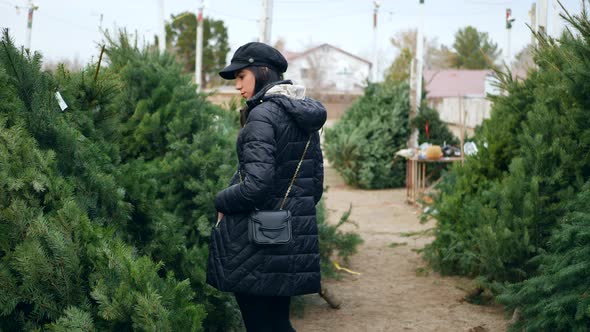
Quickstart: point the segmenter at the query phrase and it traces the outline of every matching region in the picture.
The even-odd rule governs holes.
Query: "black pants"
[[[291,325],[289,318],[290,302],[290,297],[284,296],[258,296],[239,293],[234,294],[240,309],[244,323],[248,332],[296,332]]]

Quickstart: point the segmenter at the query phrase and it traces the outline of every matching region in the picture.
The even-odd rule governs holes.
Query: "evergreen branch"
[[[10,41],[10,38],[8,32],[8,28],[4,28],[3,31],[3,37],[2,42],[1,40],[6,55],[14,73],[18,81],[19,85],[22,85],[22,82],[19,76],[15,66],[14,61],[11,57],[10,52],[11,49],[14,49],[14,47]],[[7,45],[7,43],[9,43],[12,45]],[[11,46],[13,47],[8,47]]]

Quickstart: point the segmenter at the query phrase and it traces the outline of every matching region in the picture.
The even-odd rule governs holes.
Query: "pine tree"
[[[405,147],[409,131],[409,87],[405,84],[372,84],[365,91],[365,95],[357,100],[344,114],[339,122],[332,128],[326,129],[326,144],[325,149],[326,155],[332,164],[342,175],[347,183],[362,188],[386,188],[403,186],[405,179],[405,162],[401,160],[392,165],[392,156],[399,150]]]
[[[205,17],[203,20],[203,45],[202,68],[202,81],[204,87],[223,84],[218,72],[225,66],[227,54],[230,50],[227,29],[223,21]],[[197,16],[191,12],[184,12],[177,15],[173,15],[171,23],[166,25],[166,30],[167,48],[174,54],[176,54],[179,60],[183,65],[184,72],[193,74],[195,72]]]
[[[159,330],[172,330],[170,326],[191,330],[199,330],[205,315],[202,305],[195,305],[188,280],[179,283],[170,272],[165,280],[158,276],[162,265],[154,264],[148,257],[136,258],[131,247],[113,238],[112,232],[90,221],[84,211],[77,206],[71,194],[71,188],[66,179],[57,174],[55,152],[39,150],[35,140],[27,135],[23,119],[14,118],[11,126],[3,113],[0,117],[0,164],[7,165],[0,170],[0,285],[0,328],[7,330],[28,330],[45,326],[57,330],[75,326],[90,330],[94,327],[104,330],[154,329],[149,327],[160,326]],[[110,315],[108,306],[117,302],[116,315]],[[97,315],[93,316],[93,303],[99,303]]]
[[[234,307],[227,305],[231,302],[228,295],[215,291],[205,284],[205,267],[210,229],[216,217],[213,204],[214,194],[227,185],[236,166],[235,143],[238,120],[236,112],[229,112],[208,103],[203,95],[195,95],[195,87],[188,75],[182,74],[180,65],[168,54],[162,55],[145,48],[140,50],[123,31],[116,39],[108,37],[107,53],[110,64],[104,75],[118,76],[124,87],[113,104],[126,111],[121,116],[120,164],[118,181],[126,188],[126,197],[135,207],[131,222],[124,225],[128,241],[138,247],[141,252],[165,263],[164,270],[171,271],[180,279],[189,278],[193,289],[209,311],[217,311],[204,322],[208,329],[228,329],[238,322]]]
[[[537,258],[540,262],[540,273],[536,276],[519,283],[510,286],[507,292],[499,297],[500,301],[506,304],[508,309],[513,310],[519,307],[524,318],[510,328],[514,331],[587,331],[590,324],[590,297],[587,292],[590,287],[590,207],[588,203],[590,199],[590,183],[587,183],[568,208],[569,212],[551,236],[549,252]]]
[[[451,59],[453,67],[467,69],[479,69],[494,68],[494,64],[500,54],[497,44],[490,39],[488,33],[479,31],[475,28],[471,26],[458,30],[455,36],[455,42],[453,43],[454,55]]]
[[[133,224],[136,208],[121,179],[126,175],[121,150],[125,129],[110,126],[121,121],[116,115],[123,113],[115,102],[119,99],[121,82],[113,72],[107,72],[96,83],[84,72],[71,74],[62,69],[54,76],[40,71],[41,56],[17,50],[5,31],[0,47],[0,81],[3,88],[0,94],[0,164],[8,166],[0,168],[0,229],[0,330],[28,330],[42,328],[59,331],[74,328],[89,330],[202,330],[203,326],[230,326],[233,319],[206,322],[206,311],[218,307],[228,310],[226,297],[215,293],[203,294],[205,244],[194,244],[194,248],[173,251],[186,254],[184,269],[192,271],[188,276],[182,268],[152,262],[157,255],[146,247],[140,247],[140,254],[122,240],[134,245],[141,244],[126,231]],[[156,209],[163,204],[154,199],[155,215],[166,221],[180,219],[171,212]],[[57,88],[61,91],[70,107],[65,113],[60,111],[53,95]],[[182,237],[187,228],[180,228],[168,233],[186,243]],[[228,124],[220,120],[219,126]]]
[[[340,172],[347,183],[354,186],[372,189],[399,187],[405,185],[405,160],[401,159],[393,160],[396,152],[406,147],[408,137],[410,133],[409,110],[409,88],[407,84],[396,82],[386,82],[382,84],[372,84],[367,87],[363,96],[356,101],[344,114],[338,123],[332,128],[326,130],[325,152],[332,165]],[[420,128],[420,141],[441,144],[445,141],[450,144],[456,143],[456,139],[444,124],[440,120],[437,112],[429,107],[423,106],[419,115],[412,121],[412,126]],[[424,127],[429,122],[430,138],[426,139]]]
[[[415,128],[419,130],[418,142],[421,143],[428,142],[428,143],[442,146],[445,143],[449,145],[457,145],[459,141],[448,128],[448,126],[441,120],[438,112],[434,109],[423,104],[420,109],[417,115],[412,119],[411,124],[412,128]],[[428,133],[426,129],[426,128],[428,128]]]
[[[583,11],[579,16],[566,16],[574,32],[566,32],[558,42],[544,35],[537,35],[540,45],[534,56],[539,71],[532,71],[524,82],[513,82],[509,73],[502,78],[508,95],[495,98],[491,117],[476,135],[476,140],[484,147],[475,157],[467,159],[464,166],[456,166],[442,182],[435,206],[437,214],[436,240],[426,248],[426,256],[435,267],[446,273],[457,273],[482,277],[499,292],[506,291],[502,283],[519,285],[510,288],[506,301],[513,308],[524,306],[525,323],[518,325],[535,330],[563,330],[588,324],[587,318],[579,310],[572,321],[571,305],[567,304],[562,313],[554,312],[557,307],[547,302],[534,288],[537,281],[521,284],[524,280],[535,277],[538,273],[557,272],[554,260],[549,271],[542,266],[545,253],[551,249],[551,241],[561,241],[560,221],[567,215],[570,203],[580,191],[588,190],[582,185],[590,179],[590,157],[586,152],[590,147],[590,121],[587,115],[590,103],[587,97],[590,86],[587,74],[590,69],[587,59],[590,54],[590,23],[587,12]],[[550,294],[554,283],[561,283],[564,296],[555,298],[564,305],[577,298],[583,307],[585,295],[579,290],[560,278],[580,267],[582,263],[569,267],[572,262],[564,252],[571,249],[557,246],[564,264],[556,279],[542,279]]]
[[[328,213],[323,198],[316,207],[317,215],[318,232],[320,239],[320,260],[322,277],[339,278],[340,276],[334,266],[333,261],[336,257],[347,263],[350,257],[357,252],[358,246],[363,243],[362,238],[356,233],[351,231],[345,232],[339,229],[342,225],[351,224],[356,225],[353,221],[349,219],[352,209],[352,205],[340,218],[339,222],[335,225],[328,223]]]

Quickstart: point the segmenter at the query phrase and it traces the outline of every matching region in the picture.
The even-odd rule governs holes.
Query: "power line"
[[[506,0],[498,2],[495,2],[487,0],[464,0],[465,2],[473,4],[481,5],[504,6],[513,4],[516,1],[514,0]]]
[[[436,17],[449,17],[468,16],[473,16],[485,14],[485,15],[489,15],[490,13],[488,9],[483,9],[485,10],[481,10],[469,13],[454,13],[434,14],[430,14],[427,16]]]
[[[8,1],[0,0],[0,5],[2,5],[16,9],[17,13],[17,15],[20,14],[20,10],[26,10],[27,8],[23,5],[19,5],[12,3]]]
[[[456,12],[436,13],[429,13],[425,16],[430,17],[452,17],[469,16],[490,15],[489,9],[483,9],[470,12],[460,12],[454,11]],[[394,14],[405,18],[412,17],[418,17],[418,14],[410,14],[402,12],[396,11],[391,10],[385,7],[384,11],[390,14]]]
[[[292,4],[296,5],[299,4],[304,5],[315,4],[319,4],[321,3],[317,0],[298,1],[296,0],[284,0],[282,1],[276,1],[277,4]]]
[[[275,2],[279,4],[283,4],[292,5],[290,4],[297,5],[308,5],[323,4],[332,2],[336,2],[340,3],[343,1],[339,0],[290,0],[278,0]]]
[[[75,27],[92,32],[96,32],[96,30],[95,28],[91,28],[87,26],[81,25],[77,23],[70,21],[66,19],[50,15],[46,14],[48,13],[43,13],[42,15],[52,19],[56,21],[58,21],[64,24],[68,24]]]
[[[324,20],[338,18],[350,17],[359,16],[366,16],[368,12],[366,9],[363,13],[358,11],[354,13],[338,15],[321,16],[311,17],[277,17],[277,20],[282,21],[305,21]]]
[[[257,22],[259,20],[255,19],[242,17],[224,13],[219,11],[208,8],[207,11],[221,16],[226,16],[224,17],[240,20],[253,22]]]
[[[347,14],[342,14],[322,16],[310,17],[305,16],[289,17],[276,17],[276,21],[308,21],[328,19],[364,15],[368,12],[368,8],[363,8]],[[258,22],[258,19],[247,18],[230,14],[216,10],[212,9],[207,9],[208,12],[221,16],[229,18],[238,20],[254,22]],[[279,3],[292,3],[296,4],[294,0],[286,0]]]
[[[47,14],[46,12],[40,12],[41,15],[48,18],[61,22],[61,23],[70,25],[82,29],[94,32],[95,30],[86,26],[70,21],[66,19]],[[2,0],[0,0],[0,4],[6,5],[12,7],[14,7],[18,9],[26,9],[26,7],[24,6],[17,5],[8,1]]]
[[[23,7],[24,9],[24,5],[22,6],[20,6],[14,3],[8,1],[2,0],[0,0],[0,3],[8,5],[12,7],[17,7],[15,8]]]

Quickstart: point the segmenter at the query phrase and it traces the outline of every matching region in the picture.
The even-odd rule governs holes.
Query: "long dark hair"
[[[273,69],[265,66],[250,66],[245,69],[252,71],[255,81],[254,95],[261,91],[264,87],[271,83],[282,80],[283,76]],[[248,107],[246,106],[240,110],[240,123],[243,128],[245,124],[248,113]]]
[[[277,72],[269,67],[261,66],[251,66],[247,68],[254,74],[255,80],[255,85],[254,94],[256,94],[262,90],[265,86],[269,84],[277,81],[282,80],[282,75]]]

